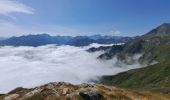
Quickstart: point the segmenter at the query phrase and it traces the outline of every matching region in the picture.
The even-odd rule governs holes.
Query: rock
[[[17,88],[9,92],[9,94],[15,94],[21,91],[25,90],[26,92],[27,89],[20,87]]]
[[[45,87],[48,89],[54,89],[55,88],[54,85],[50,84],[49,84]]]
[[[63,93],[61,94],[66,95],[68,93],[69,89],[68,88],[64,88],[63,91]]]
[[[19,98],[19,94],[11,94],[5,97],[4,98],[3,100],[13,100],[17,98],[18,96]]]
[[[42,90],[43,89],[36,89],[32,91],[27,93],[27,95],[26,93],[24,97],[26,98],[31,97],[36,94],[40,93]]]
[[[101,84],[96,84],[92,85],[92,84],[73,85],[61,82],[59,84],[55,82],[56,83],[50,83],[39,87],[28,89],[19,88],[14,90],[8,94],[4,94],[0,95],[0,100],[28,100],[26,99],[35,100],[159,100],[169,100],[168,98],[166,99],[163,94],[156,94],[148,92],[140,91],[134,91],[122,89],[110,86],[106,86]],[[170,92],[166,91],[164,93],[168,94]]]
[[[59,82],[57,83],[55,84],[60,86],[63,85],[65,86],[72,85],[72,84],[65,82]]]
[[[104,100],[104,98],[100,93],[96,92],[80,92],[79,95],[85,100]]]
[[[90,84],[89,84],[84,83],[79,86],[83,88],[89,88],[87,87],[93,88],[94,86]]]

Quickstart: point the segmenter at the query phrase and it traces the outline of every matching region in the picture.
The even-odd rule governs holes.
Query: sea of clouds
[[[0,93],[4,93],[8,92],[17,87],[25,87],[29,88],[32,87],[37,86],[51,82],[58,82],[60,81],[69,82],[73,84],[77,84],[86,83],[90,82],[90,80],[97,80],[99,76],[100,77],[104,75],[113,75],[118,73],[124,71],[134,68],[140,67],[141,65],[137,63],[133,65],[127,65],[123,63],[118,62],[116,58],[116,57],[110,60],[103,60],[97,59],[98,56],[103,53],[102,51],[98,52],[92,53],[87,52],[86,50],[92,46],[83,47],[65,46],[45,45],[47,46],[31,47],[22,46],[18,47],[6,46],[0,47]]]

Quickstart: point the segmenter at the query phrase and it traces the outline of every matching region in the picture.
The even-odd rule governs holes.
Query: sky
[[[168,0],[0,0],[0,37],[20,36],[22,35],[47,33],[51,35],[67,35],[71,36],[84,35],[92,35],[99,34],[104,35],[127,36],[132,36],[141,35],[149,31],[154,28],[163,23],[170,23],[170,5],[169,7],[170,1]]]

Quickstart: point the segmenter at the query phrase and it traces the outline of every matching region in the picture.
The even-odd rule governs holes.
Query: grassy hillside
[[[165,94],[170,95],[170,24],[163,24],[163,26],[159,26],[159,27],[153,30],[147,34],[137,38],[134,40],[124,45],[123,49],[117,54],[120,59],[125,59],[127,55],[130,56],[131,56],[138,53],[142,54],[144,54],[140,57],[139,62],[147,64],[155,61],[159,62],[157,64],[148,66],[144,68],[135,69],[120,73],[116,75],[110,76],[106,76],[102,77],[100,82],[104,84],[117,86],[122,88],[137,89],[143,89],[152,90],[160,92],[164,92]],[[112,51],[106,53],[110,54]]]
[[[114,76],[104,76],[101,81],[101,83],[109,85],[120,86],[118,87],[129,88],[144,88],[142,89],[149,88],[166,88],[170,87],[170,61],[164,61],[164,62],[154,65],[149,66],[144,68],[130,70],[126,72],[121,73]]]

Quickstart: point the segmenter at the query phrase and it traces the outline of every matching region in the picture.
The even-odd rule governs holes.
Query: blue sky
[[[169,7],[170,1],[168,0],[0,0],[0,36],[6,37],[13,36],[17,36],[29,34],[33,34],[48,33],[52,35],[92,35],[96,34],[109,35],[113,35],[132,36],[144,34],[153,28],[161,24],[166,22],[166,23],[170,22],[170,5]]]

